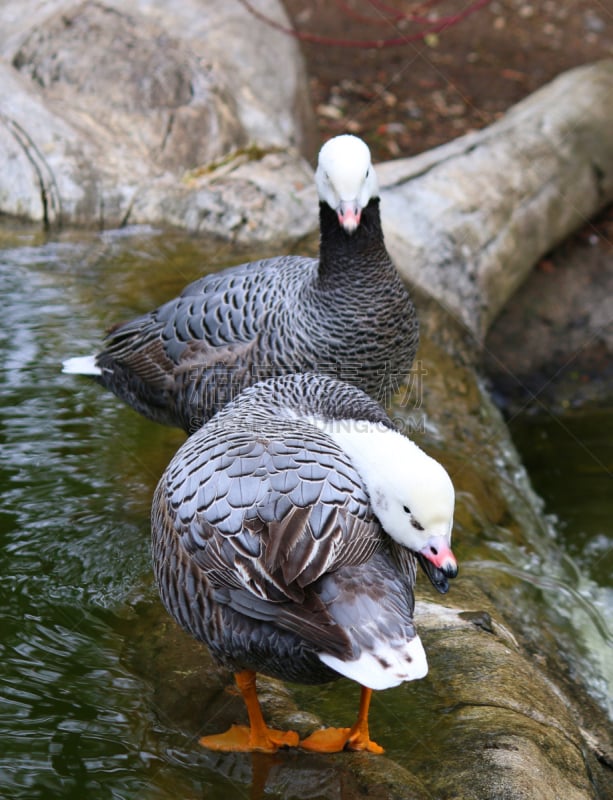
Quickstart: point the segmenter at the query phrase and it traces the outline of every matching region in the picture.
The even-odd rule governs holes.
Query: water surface
[[[585,411],[571,411],[563,415],[543,413],[536,417],[527,415],[513,421],[510,429],[536,489],[545,501],[547,512],[555,515],[556,530],[569,556],[575,560],[580,568],[599,585],[613,591],[613,408],[602,408]]]

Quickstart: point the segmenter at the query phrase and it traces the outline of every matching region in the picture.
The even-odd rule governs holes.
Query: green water
[[[94,351],[106,326],[159,304],[206,270],[241,259],[231,248],[144,230],[110,234],[67,234],[49,239],[31,228],[5,224],[0,230],[0,363],[0,485],[2,489],[0,532],[0,797],[30,800],[52,798],[146,800],[251,797],[252,771],[262,769],[268,777],[266,797],[341,798],[343,780],[330,762],[308,756],[282,755],[271,760],[209,754],[196,744],[204,714],[216,713],[198,693],[197,670],[201,651],[170,624],[152,585],[149,550],[149,510],[154,484],[184,436],[144,420],[91,382],[60,374],[61,359]],[[599,459],[609,470],[604,481],[593,462],[586,462],[590,480],[603,481],[596,500],[582,471],[555,496],[570,501],[566,511],[551,496],[549,508],[565,519],[570,552],[591,570],[595,580],[610,588],[610,473],[612,440],[610,418],[607,434],[597,425],[597,439],[609,442]],[[429,711],[431,689],[406,686],[375,696],[372,712],[373,734],[392,758],[410,767],[412,752],[426,743],[433,723]],[[346,681],[300,695],[329,722],[349,724],[356,712],[357,687]],[[542,430],[527,434],[526,457],[542,453],[544,466],[576,458],[542,450]],[[183,659],[188,659],[197,676],[182,680]],[[218,712],[232,716],[235,700]],[[570,532],[580,522],[580,534]]]
[[[537,417],[525,416],[510,423],[510,430],[537,491],[546,502],[545,510],[555,515],[555,528],[567,553],[585,573],[601,586],[613,591],[613,408],[571,412],[564,415],[542,414]]]
[[[160,731],[152,684],[131,665],[138,657],[133,642],[147,642],[138,608],[160,606],[150,580],[149,513],[152,491],[161,472],[182,439],[182,433],[148,423],[88,382],[61,375],[59,362],[68,355],[93,351],[101,331],[111,322],[160,302],[202,272],[203,255],[196,244],[146,234],[123,237],[85,236],[49,241],[26,228],[13,228],[0,233],[0,295],[2,299],[0,483],[3,493],[0,527],[0,796],[4,798],[175,798],[177,788],[184,797],[220,796],[224,783],[216,771],[191,770],[189,747],[196,752],[195,744],[179,734],[175,748],[171,729]],[[208,249],[206,262],[218,257]]]

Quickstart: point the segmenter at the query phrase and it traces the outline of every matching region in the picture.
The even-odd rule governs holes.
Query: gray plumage
[[[244,264],[204,277],[188,286],[179,296],[147,314],[114,328],[107,336],[104,350],[91,359],[76,358],[65,362],[65,372],[85,372],[151,420],[181,427],[191,433],[247,386],[271,376],[310,371],[331,375],[350,382],[380,400],[401,383],[411,366],[418,343],[418,325],[414,306],[385,248],[381,226],[376,178],[369,165],[366,174],[373,193],[362,208],[356,201],[358,223],[347,219],[347,201],[333,209],[325,199],[320,201],[320,257],[285,256]],[[335,139],[335,163],[342,160],[343,148],[361,146],[370,165],[367,147],[353,136]],[[318,181],[320,196],[338,200],[320,166]],[[343,163],[338,180],[344,187],[352,160]]]
[[[319,375],[291,375],[262,382],[245,391],[186,441],[172,460],[156,488],[152,512],[152,540],[154,568],[163,604],[180,625],[208,646],[217,661],[233,671],[248,669],[291,681],[317,683],[340,677],[318,658],[323,652],[343,661],[353,661],[366,652],[381,660],[381,647],[402,647],[417,637],[413,626],[415,559],[411,552],[387,537],[374,514],[364,484],[349,457],[330,436],[312,423],[313,416],[330,420],[357,419],[394,427],[381,407],[361,391],[344,383]]]

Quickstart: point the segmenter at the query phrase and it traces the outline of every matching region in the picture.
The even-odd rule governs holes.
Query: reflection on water
[[[164,680],[152,666],[162,645],[157,640],[168,621],[152,585],[149,554],[149,508],[156,481],[184,436],[179,432],[147,422],[94,384],[60,374],[61,359],[94,351],[106,326],[163,302],[204,271],[203,265],[235,264],[241,257],[224,245],[215,250],[192,239],[140,230],[111,234],[65,234],[52,241],[25,226],[0,229],[0,296],[4,301],[0,335],[0,483],[4,492],[0,520],[0,797],[25,798],[137,798],[141,800],[246,797],[268,797],[339,798],[351,795],[350,779],[329,761],[302,754],[281,754],[275,757],[221,756],[204,752],[197,746],[199,700],[184,702],[189,719],[184,727],[174,710],[178,698],[163,696]],[[373,732],[393,758],[408,764],[424,730],[431,726],[429,685],[425,681],[417,692],[413,685],[378,694],[372,705]],[[311,702],[326,720],[347,722],[355,718],[358,688],[343,680],[332,687],[297,691],[298,702]],[[582,551],[588,566],[593,563],[587,545]],[[194,644],[193,659],[197,664],[200,652]],[[409,707],[411,730],[404,721]]]

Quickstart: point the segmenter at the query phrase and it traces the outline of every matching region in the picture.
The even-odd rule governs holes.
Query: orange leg
[[[243,697],[249,718],[250,727],[234,725],[224,733],[200,738],[199,743],[209,749],[219,751],[243,752],[256,751],[272,753],[277,751],[279,747],[290,746],[297,746],[299,742],[299,735],[292,731],[282,731],[268,728],[264,720],[257,695],[256,686],[256,673],[250,670],[245,670],[235,674],[235,679]]]
[[[339,752],[345,749],[352,750],[363,750],[379,754],[384,752],[383,748],[370,739],[368,724],[368,715],[372,690],[362,686],[358,716],[353,728],[327,728],[317,731],[299,744],[302,748],[312,751],[325,753]]]

